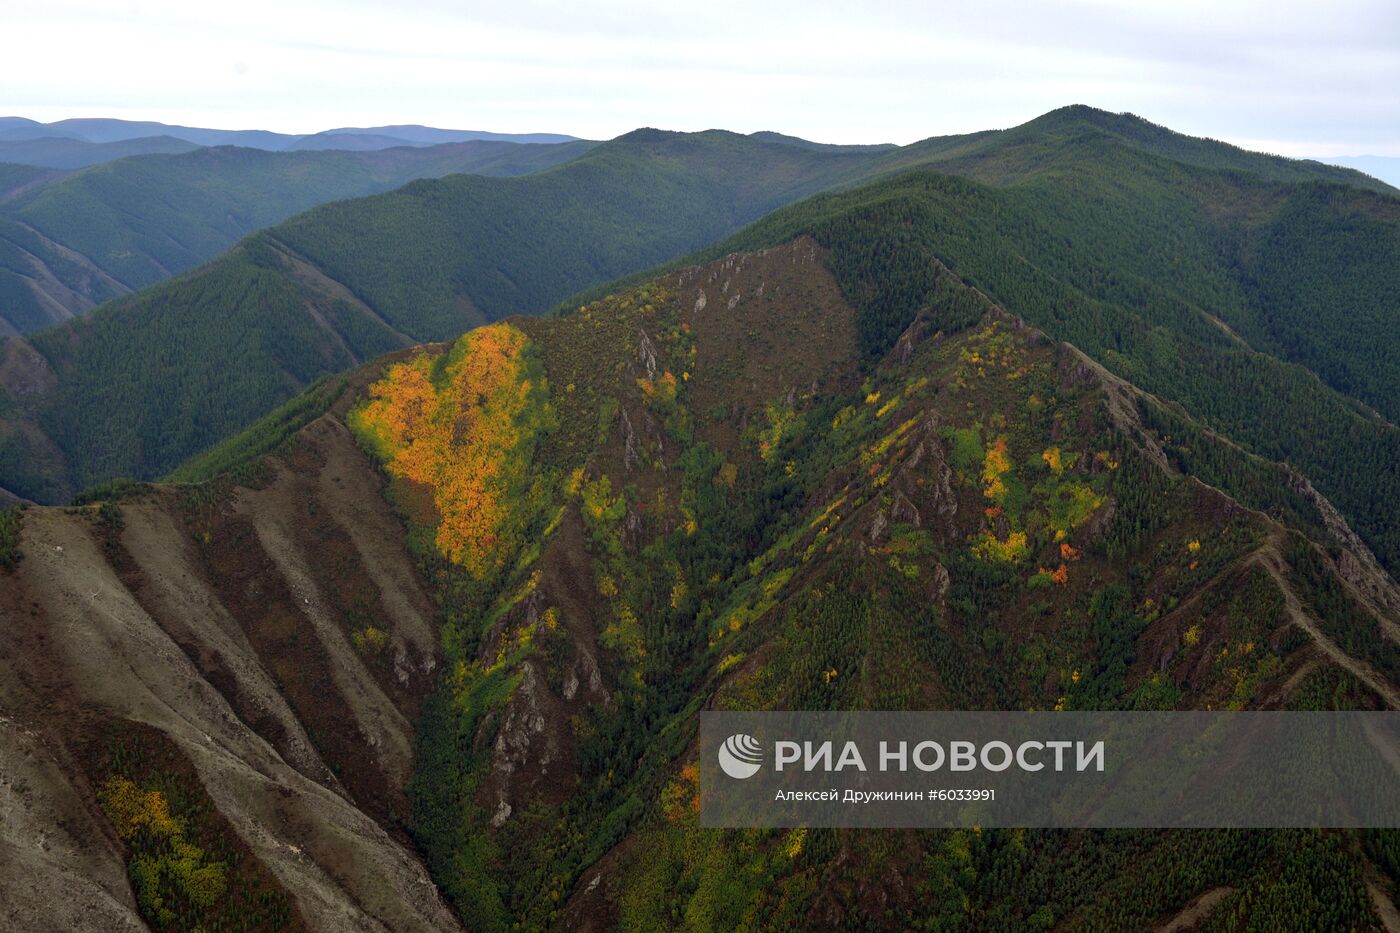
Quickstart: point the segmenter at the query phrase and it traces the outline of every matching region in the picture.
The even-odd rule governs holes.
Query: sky
[[[607,139],[634,128],[775,130],[825,142],[909,142],[929,136],[1011,126],[1070,102],[1132,112],[1174,129],[1285,155],[1322,157],[1361,154],[1400,156],[1400,2],[1395,0],[1098,2],[830,0],[492,2],[320,0],[41,0],[0,0],[0,114],[42,120],[98,115],[223,128],[305,133],[333,127],[411,123],[502,132],[552,132]]]

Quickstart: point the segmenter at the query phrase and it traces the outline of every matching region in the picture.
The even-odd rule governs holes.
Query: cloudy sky
[[[1011,125],[1074,101],[1136,113],[1179,130],[1291,155],[1400,154],[1400,4],[1393,0],[1341,0],[1327,4],[1289,0],[1058,3],[919,0],[814,0],[670,2],[666,0],[458,2],[446,0],[240,0],[234,4],[176,0],[0,0],[0,113],[48,121],[73,116],[110,116],[207,126],[308,132],[334,126],[412,123],[498,131],[552,131],[603,139],[642,125],[687,130],[722,127],[744,132],[771,129],[831,142],[907,142],[932,135]]]

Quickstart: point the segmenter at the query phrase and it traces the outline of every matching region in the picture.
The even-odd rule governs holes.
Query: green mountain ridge
[[[132,156],[155,154],[178,154],[194,151],[200,148],[198,144],[168,135],[155,135],[98,143],[63,137],[44,137],[29,139],[0,139],[0,160],[50,169],[71,170],[104,163]]]
[[[230,880],[219,896],[195,903],[175,871],[132,886],[124,874],[161,851],[144,839],[83,849],[91,867],[78,869],[64,847],[15,862],[0,891],[76,874],[105,884],[104,916],[150,916],[152,892],[188,925],[282,917],[326,929],[365,916],[393,928],[544,929],[1149,929],[1192,919],[1202,929],[1381,929],[1400,871],[1394,831],[716,831],[698,827],[696,713],[703,709],[1400,709],[1400,591],[1321,496],[1287,466],[1252,454],[1010,313],[981,275],[975,288],[919,239],[929,218],[875,209],[911,185],[994,202],[1005,190],[922,173],[799,206],[745,235],[774,242],[678,268],[559,315],[509,318],[447,343],[406,349],[322,383],[180,472],[181,485],[125,486],[74,509],[34,507],[19,515],[19,560],[0,595],[16,621],[14,671],[0,666],[0,687],[27,697],[36,776],[17,807],[65,814],[64,831],[102,839],[95,822],[124,815],[92,790],[118,780],[168,794]],[[774,232],[815,208],[811,237]]]
[[[1294,159],[1255,152],[1213,139],[1188,136],[1130,113],[1116,114],[1083,105],[1073,105],[1052,112],[1006,132],[1031,143],[1036,137],[1066,129],[1090,128],[1133,146],[1169,159],[1202,168],[1258,174],[1274,181],[1328,181],[1395,195],[1397,189],[1377,179],[1355,170],[1308,159]]]
[[[209,265],[107,305],[81,319],[25,338],[38,352],[39,369],[12,370],[3,390],[13,405],[0,441],[0,475],[28,498],[50,502],[116,475],[155,476],[258,417],[315,379],[404,345],[453,336],[466,328],[524,308],[542,311],[572,292],[701,247],[782,203],[871,172],[885,154],[807,149],[719,132],[689,136],[646,130],[603,145],[560,167],[515,179],[457,175],[365,199],[329,204],[250,237]],[[77,402],[100,385],[110,394],[104,411]],[[105,437],[99,445],[77,440],[91,430]],[[156,391],[157,385],[174,382],[179,391]]]
[[[596,148],[580,159],[521,179],[457,177],[412,183],[397,192],[320,207],[255,236],[203,270],[109,305],[85,321],[32,337],[54,379],[51,387],[32,393],[23,381],[3,383],[10,402],[0,449],[0,481],[33,499],[52,502],[116,475],[155,477],[291,396],[310,381],[407,342],[448,338],[468,326],[514,313],[543,311],[568,295],[701,247],[774,208],[824,189],[844,188],[921,165],[991,184],[983,199],[1016,201],[1015,221],[1049,243],[1080,239],[1099,250],[1104,236],[1091,215],[1102,193],[1117,212],[1110,247],[1136,277],[1131,288],[1161,304],[1164,312],[1200,331],[1202,318],[1180,305],[1243,304],[1238,273],[1222,267],[1216,253],[1265,241],[1252,236],[1233,243],[1234,229],[1210,218],[1192,184],[1229,204],[1247,196],[1261,212],[1301,174],[1349,184],[1296,183],[1330,224],[1340,210],[1388,235],[1391,199],[1360,173],[1250,153],[1210,141],[1172,142],[1176,150],[1223,168],[1202,169],[1150,153],[1167,132],[1136,118],[1075,107],[1053,112],[1027,127],[929,140],[899,149],[811,149],[715,131],[689,135],[643,129]],[[1384,359],[1386,309],[1378,306],[1367,324],[1382,340],[1363,349],[1382,363],[1375,375],[1337,348],[1346,334],[1341,327],[1288,354],[1319,368],[1334,385],[1379,408],[1394,376]],[[1229,325],[1280,346],[1292,341],[1287,322],[1259,322],[1256,312]],[[1185,265],[1142,265],[1157,250],[1147,231],[1185,248]],[[1091,172],[1073,169],[1116,160],[1113,192],[1097,192]],[[1368,268],[1386,272],[1389,240],[1376,242]],[[1293,313],[1305,317],[1324,296],[1315,292]],[[1292,255],[1264,252],[1250,262],[1292,261]],[[970,215],[986,243],[987,216]],[[1366,539],[1384,552],[1384,530]],[[1212,324],[1209,340],[1227,340],[1223,330]],[[182,388],[172,394],[160,386],[167,378]],[[997,297],[1019,314],[1013,295]],[[106,398],[103,411],[83,400]],[[1225,210],[1230,224],[1247,215]],[[1119,248],[1129,241],[1144,254]]]
[[[1400,532],[1390,510],[1374,507],[1400,494],[1400,385],[1393,325],[1400,307],[1400,198],[1326,184],[1282,185],[1228,171],[1203,174],[1105,136],[1069,136],[1058,160],[1009,185],[989,189],[933,171],[917,172],[848,193],[821,196],[776,213],[702,255],[766,247],[806,232],[833,249],[833,263],[845,291],[880,311],[861,334],[866,349],[882,350],[912,321],[926,293],[932,264],[940,264],[1054,337],[1073,343],[1129,381],[1183,405],[1192,416],[1270,459],[1290,461],[1333,500],[1392,572],[1400,565]],[[1037,150],[1021,157],[1040,161]]]
[[[415,178],[466,172],[496,175],[526,174],[574,158],[592,146],[586,142],[551,145],[482,141],[353,153],[340,151],[279,153],[228,147],[202,148],[174,157],[152,156],[114,161],[63,177],[14,171],[16,194],[0,202],[0,330],[30,332],[82,313],[96,305],[187,270],[227,249],[243,236],[326,201],[389,190]]]
[[[1316,160],[1361,171],[1392,186],[1400,185],[1400,156],[1375,156],[1361,155],[1354,156],[1320,157]]]

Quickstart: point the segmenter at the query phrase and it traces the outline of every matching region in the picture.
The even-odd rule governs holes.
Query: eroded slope
[[[402,529],[378,495],[379,479],[339,422],[328,416],[305,429],[286,459],[267,465],[255,488],[158,487],[116,503],[70,510],[33,508],[23,513],[22,559],[0,588],[7,648],[0,662],[0,707],[6,744],[3,909],[8,928],[135,928],[161,917],[151,898],[160,898],[178,926],[215,917],[323,929],[448,929],[456,926],[401,831],[419,702],[437,674],[436,606],[403,547]],[[169,870],[149,890],[128,883],[128,861],[167,851],[171,841],[143,816],[122,832],[121,781],[156,794],[203,853],[196,865],[217,867],[191,880]],[[223,877],[208,905],[195,892],[212,877]]]

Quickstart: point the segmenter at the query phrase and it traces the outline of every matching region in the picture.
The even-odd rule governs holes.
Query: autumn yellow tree
[[[499,324],[477,329],[461,339],[444,359],[425,353],[389,368],[384,378],[370,387],[368,400],[351,414],[351,424],[385,462],[391,476],[430,489],[438,514],[436,545],[443,555],[481,577],[504,560],[501,544],[516,530],[535,434],[555,423],[546,385],[528,353],[528,337],[512,324]]]
[[[987,451],[984,458],[983,480],[984,484],[984,495],[995,502],[1002,503],[1007,491],[1003,478],[1013,468],[1006,437],[1001,435]]]

